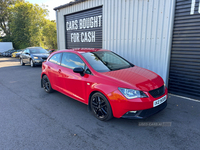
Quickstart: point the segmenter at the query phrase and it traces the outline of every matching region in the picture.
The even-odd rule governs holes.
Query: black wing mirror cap
[[[77,67],[73,69],[73,72],[78,73],[80,73],[82,77],[83,75],[84,77],[84,69],[81,67]]]

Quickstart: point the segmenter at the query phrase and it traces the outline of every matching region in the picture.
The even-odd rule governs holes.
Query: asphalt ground
[[[200,145],[200,101],[193,101],[171,95],[169,95],[168,104],[167,108],[159,113],[144,120],[113,119],[107,122],[103,122],[96,119],[91,113],[87,111],[87,106],[58,92],[47,94],[40,86],[40,82],[41,66],[31,68],[30,65],[20,66],[19,60],[14,58],[6,58],[0,57],[0,149],[4,150],[11,149],[29,150],[33,149],[44,150],[73,150],[82,149],[93,150],[106,149],[113,150],[111,149],[119,150],[123,149],[127,150],[138,149],[192,149],[190,150],[199,149]]]

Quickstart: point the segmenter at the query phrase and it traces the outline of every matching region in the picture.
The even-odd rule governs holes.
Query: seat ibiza
[[[62,50],[52,53],[42,65],[41,82],[41,86],[48,94],[54,90],[58,91],[87,105],[94,115],[98,120],[106,121],[114,117],[119,118],[142,119],[152,115],[164,109],[167,105],[168,92],[161,77],[152,71],[134,65],[112,51],[101,49],[83,49]]]

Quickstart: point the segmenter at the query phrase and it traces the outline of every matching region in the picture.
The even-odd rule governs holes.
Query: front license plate
[[[165,96],[159,99],[154,101],[153,103],[153,107],[155,107],[161,104],[166,101],[167,94],[166,96],[165,94]]]

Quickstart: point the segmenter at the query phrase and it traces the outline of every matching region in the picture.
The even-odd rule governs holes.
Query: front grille
[[[164,87],[164,85],[159,88],[154,90],[149,91],[150,94],[155,98],[162,96],[165,92]]]

